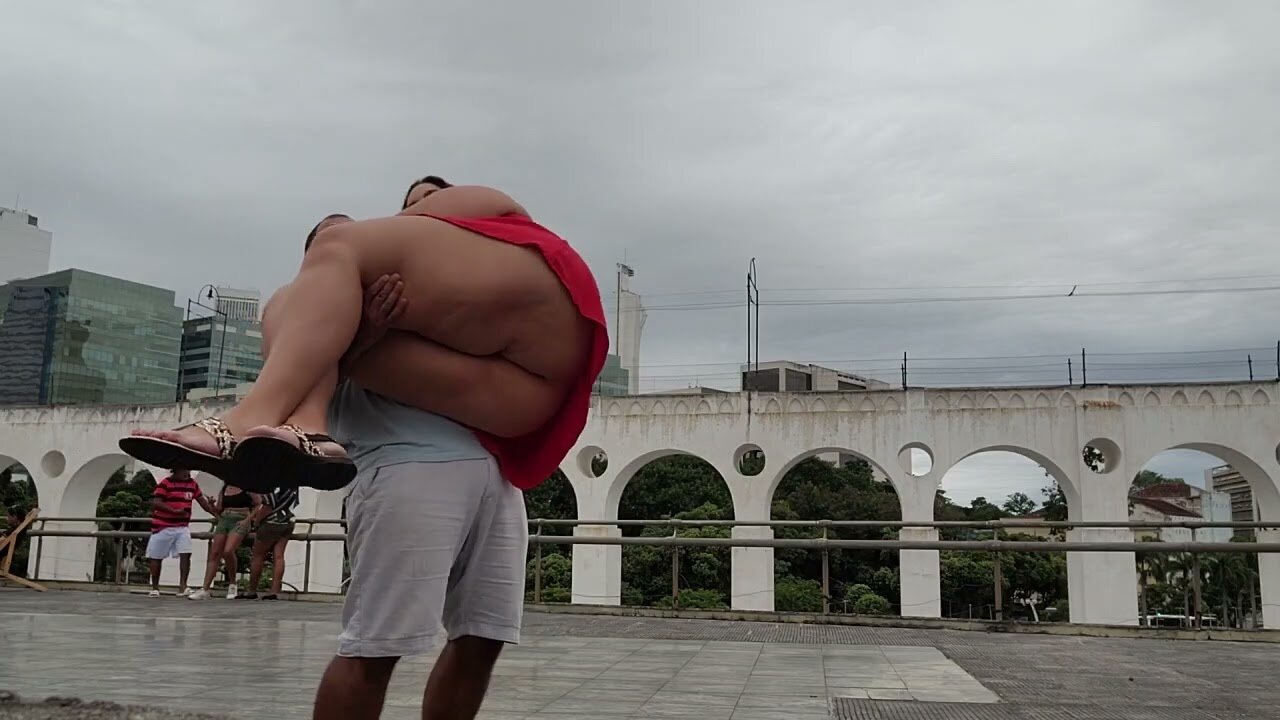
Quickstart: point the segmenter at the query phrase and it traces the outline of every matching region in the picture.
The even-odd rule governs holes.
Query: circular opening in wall
[[[930,473],[933,467],[933,458],[932,451],[924,443],[909,443],[899,451],[899,463],[903,471],[914,477],[923,477]]]
[[[764,470],[766,463],[765,453],[757,444],[743,444],[734,454],[734,466],[742,476],[753,476],[758,475]]]
[[[602,448],[595,446],[588,446],[579,451],[577,459],[580,471],[588,477],[600,477],[608,470],[608,455]]]
[[[1097,438],[1086,443],[1082,450],[1082,459],[1086,467],[1095,473],[1102,474],[1110,473],[1117,465],[1120,459],[1121,453],[1120,449],[1116,443],[1104,438]]]
[[[53,478],[59,477],[65,471],[66,465],[66,459],[64,454],[57,450],[53,450],[44,454],[40,461],[41,469],[48,477]]]

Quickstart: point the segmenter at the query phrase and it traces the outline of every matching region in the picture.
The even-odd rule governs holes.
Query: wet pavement
[[[1276,717],[1280,694],[1272,678],[1280,662],[1280,646],[1268,644],[1084,638],[907,629],[529,613],[523,643],[504,652],[481,717],[491,720],[665,718],[707,720],[813,720],[833,718],[868,720],[1126,720],[1249,720]],[[66,591],[45,593],[0,589],[0,688],[33,700],[54,696],[143,705],[179,712],[234,717],[308,718],[319,675],[335,649],[340,608],[337,604],[178,599]],[[383,718],[420,718],[421,691],[433,658],[405,659],[395,677]],[[65,708],[66,714],[11,714],[54,709],[0,703],[0,718],[180,718],[188,715],[110,713],[112,708]]]

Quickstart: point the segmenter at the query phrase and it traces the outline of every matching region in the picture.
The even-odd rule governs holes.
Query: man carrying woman
[[[155,466],[175,463],[199,468],[254,491],[282,484],[335,489],[357,479],[346,504],[352,574],[339,649],[319,688],[314,718],[377,718],[398,657],[427,652],[442,622],[449,636],[426,684],[423,718],[474,718],[503,644],[518,641],[522,610],[527,527],[521,490],[534,487],[553,473],[585,426],[592,388],[609,345],[598,288],[583,260],[563,240],[536,223],[508,196],[488,188],[456,187],[431,176],[409,187],[399,216],[362,222],[330,215],[313,231],[298,279],[275,295],[264,314],[265,367],[250,395],[228,413],[175,431],[140,431],[120,442],[123,450]],[[345,449],[323,432],[331,426]]]

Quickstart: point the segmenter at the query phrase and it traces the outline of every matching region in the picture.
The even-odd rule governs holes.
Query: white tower
[[[41,276],[49,273],[52,241],[52,234],[38,226],[38,218],[24,211],[0,207],[0,285],[12,280]]]
[[[630,291],[628,285],[629,279],[634,276],[634,270],[625,264],[619,263],[617,267],[617,313],[614,343],[614,352],[619,356],[620,366],[628,372],[628,393],[634,395],[639,393],[640,353],[642,334],[647,315],[640,295]]]

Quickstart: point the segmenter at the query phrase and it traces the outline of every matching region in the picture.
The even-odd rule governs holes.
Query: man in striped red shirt
[[[189,471],[174,469],[172,474],[158,482],[153,495],[151,530],[152,534],[148,544],[146,554],[149,561],[151,581],[150,597],[160,597],[159,582],[162,560],[177,557],[180,563],[179,595],[186,595],[188,591],[187,584],[190,568],[191,540],[189,525],[192,513],[192,503],[197,501],[209,514],[215,514],[215,506],[202,492]]]

